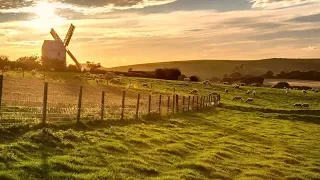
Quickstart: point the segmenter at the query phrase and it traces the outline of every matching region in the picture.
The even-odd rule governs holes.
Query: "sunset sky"
[[[8,55],[11,60],[21,56],[34,55],[41,55],[41,47],[44,39],[52,40],[49,29],[53,26],[63,40],[71,22],[76,26],[75,33],[71,41],[69,48],[81,63],[91,61],[98,62],[107,67],[150,62],[203,59],[257,59],[277,57],[299,58],[320,57],[320,0],[64,0],[60,1],[52,0],[47,1],[17,0],[0,0],[0,54]]]

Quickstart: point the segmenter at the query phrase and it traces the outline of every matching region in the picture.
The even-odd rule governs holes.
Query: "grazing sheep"
[[[200,92],[196,89],[195,89],[191,91],[190,94],[198,94]]]
[[[110,82],[111,83],[116,84],[120,84],[121,82],[122,81],[118,78],[113,78],[115,79],[111,79]]]
[[[184,81],[191,81],[190,78],[184,78]]]
[[[302,90],[302,91],[305,95],[307,92],[306,90]]]
[[[32,70],[31,72],[32,76],[35,76],[37,74],[37,70]]]
[[[124,77],[124,74],[121,74],[118,76],[123,77]]]
[[[240,86],[246,86],[246,83],[240,83]]]
[[[18,68],[18,71],[21,72],[24,70],[22,68]]]
[[[295,102],[294,107],[302,107],[302,104],[300,103],[296,103]]]
[[[228,93],[229,92],[228,89],[225,89],[225,93]]]
[[[242,102],[242,97],[240,96],[235,96],[233,99],[233,101],[237,100],[241,100]]]
[[[315,93],[318,93],[320,91],[317,89],[316,88]]]
[[[10,71],[10,66],[5,66],[3,70],[4,71]]]
[[[240,89],[240,86],[236,84],[233,86],[233,88],[238,89]]]
[[[149,88],[149,87],[148,83],[143,83],[141,86],[145,88]]]
[[[228,85],[229,85],[229,82],[223,82],[223,84]]]
[[[208,81],[210,80],[206,80],[202,82],[204,86],[208,85],[212,86],[212,84]]]
[[[253,91],[252,93],[255,97],[256,95],[256,91]]]
[[[309,108],[311,106],[307,103],[304,103],[300,106],[302,107]]]
[[[247,94],[250,94],[251,91],[249,90],[248,89]]]
[[[254,102],[254,98],[248,98],[246,101],[246,103],[253,103]]]
[[[54,72],[56,70],[53,68],[51,68],[50,71]]]

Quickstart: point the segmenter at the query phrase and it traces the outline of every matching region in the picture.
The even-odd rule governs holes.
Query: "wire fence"
[[[9,78],[3,81],[3,76],[0,75],[0,126],[16,124],[58,123],[64,122],[92,120],[112,120],[117,119],[122,120],[137,119],[143,116],[157,114],[155,115],[166,116],[172,114],[190,111],[196,111],[208,108],[215,107],[219,101],[219,96],[199,97],[201,96],[181,96],[177,94],[161,94],[158,92],[143,92],[132,89],[126,89],[117,87],[97,86],[93,86],[83,83],[67,83],[54,81],[49,83],[40,80]]]

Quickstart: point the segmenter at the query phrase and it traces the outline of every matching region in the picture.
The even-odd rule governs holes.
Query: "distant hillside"
[[[157,68],[178,68],[185,74],[189,76],[193,75],[197,75],[204,79],[215,77],[223,77],[224,74],[229,74],[235,71],[243,73],[241,74],[246,74],[259,75],[264,73],[269,70],[277,73],[281,71],[287,71],[298,70],[302,71],[315,70],[320,71],[320,59],[267,59],[265,60],[237,61],[223,60],[203,60],[181,61],[165,62],[157,63],[141,64],[125,66],[111,68],[107,68],[107,70],[120,71],[128,71],[129,68],[133,68],[133,70],[149,71],[153,70]]]

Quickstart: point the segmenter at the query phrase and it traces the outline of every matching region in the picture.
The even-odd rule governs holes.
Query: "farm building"
[[[61,67],[65,67],[66,65],[66,49],[61,41],[51,40],[45,40],[42,46],[42,61],[43,65],[50,67],[54,67],[56,68]]]

